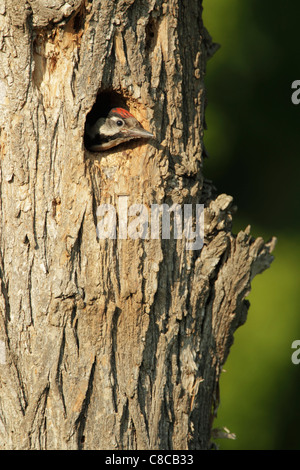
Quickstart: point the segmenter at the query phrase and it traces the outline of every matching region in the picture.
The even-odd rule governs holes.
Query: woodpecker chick
[[[147,139],[154,137],[153,134],[145,130],[135,117],[126,110],[122,108],[112,108],[107,117],[98,119],[95,124],[90,127],[87,126],[86,131],[86,145],[89,151],[104,151],[134,139],[138,139],[142,138]]]

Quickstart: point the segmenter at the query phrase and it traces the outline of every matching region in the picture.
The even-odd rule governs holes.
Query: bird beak
[[[135,129],[131,129],[129,132],[130,135],[135,138],[150,138],[154,137],[154,134],[142,128],[137,128]]]

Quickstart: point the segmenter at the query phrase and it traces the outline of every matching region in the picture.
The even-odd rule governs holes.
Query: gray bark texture
[[[233,340],[233,332],[246,320],[251,279],[270,265],[274,243],[252,238],[248,228],[237,235],[231,233],[233,205],[231,196],[216,193],[211,182],[204,180],[202,172],[205,98],[204,79],[206,62],[215,47],[202,23],[202,1],[184,0],[0,0],[0,287],[0,449],[209,449],[213,419],[219,402],[219,377]],[[200,250],[186,250],[186,239],[119,238],[100,240],[97,236],[97,207],[102,204],[118,205],[121,196],[128,196],[128,205],[205,204],[204,247]],[[86,118],[105,105],[125,106],[157,139],[138,145],[134,143],[102,153],[90,153],[83,147]]]

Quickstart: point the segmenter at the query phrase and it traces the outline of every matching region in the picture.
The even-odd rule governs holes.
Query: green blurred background
[[[206,116],[208,128],[205,134],[205,143],[210,157],[205,161],[204,172],[206,177],[213,180],[220,193],[224,192],[233,196],[239,210],[234,219],[234,233],[250,224],[253,236],[263,236],[266,241],[275,234],[278,240],[272,267],[254,279],[249,299],[251,304],[247,321],[237,332],[220,384],[221,402],[215,427],[226,427],[237,436],[236,440],[216,440],[220,449],[300,449],[300,366],[291,362],[291,343],[300,337],[299,295],[300,287],[300,252],[299,241],[300,213],[299,206],[300,192],[299,175],[300,171],[299,142],[300,105],[296,106],[291,103],[292,81],[300,79],[300,2],[296,0],[264,2],[260,0],[204,0],[204,23],[213,39],[222,46],[208,63],[206,78],[208,101]]]

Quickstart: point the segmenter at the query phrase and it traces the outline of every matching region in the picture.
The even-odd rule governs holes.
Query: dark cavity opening
[[[89,138],[87,134],[87,127],[92,127],[99,118],[107,116],[109,112],[112,108],[117,107],[127,108],[126,103],[126,99],[120,94],[115,91],[111,90],[106,90],[98,93],[96,101],[91,110],[87,115],[85,127],[84,138],[84,144],[87,149],[89,149]]]

